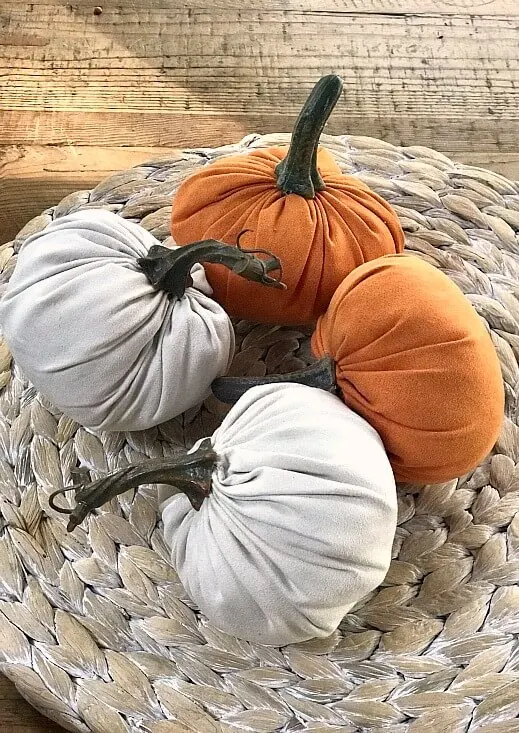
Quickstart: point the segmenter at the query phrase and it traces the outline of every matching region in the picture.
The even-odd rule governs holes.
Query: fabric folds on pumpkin
[[[168,420],[202,401],[209,393],[212,380],[226,372],[234,350],[234,333],[228,316],[212,298],[202,265],[195,265],[191,272],[194,282],[182,298],[169,300],[164,292],[154,289],[136,263],[158,241],[142,227],[104,210],[88,209],[60,218],[24,243],[6,293],[0,305],[0,321],[3,333],[18,365],[39,391],[66,414],[80,423],[97,430],[141,430]]]
[[[318,322],[312,340],[312,349],[317,356],[330,355],[336,362],[337,379],[346,403],[366,419],[382,437],[397,479],[420,484],[442,482],[461,476],[476,467],[494,446],[503,422],[504,408],[504,390],[499,361],[490,336],[474,308],[456,285],[440,271],[415,256],[402,254],[382,258],[364,265],[347,277],[336,292],[326,313]]]
[[[241,231],[249,230],[240,243],[244,248],[265,248],[281,259],[286,291],[267,290],[258,284],[246,281],[219,265],[206,265],[206,273],[217,301],[233,316],[258,322],[292,324],[311,324],[326,310],[335,290],[347,274],[363,263],[385,254],[401,252],[404,246],[404,236],[397,216],[391,207],[358,178],[342,174],[332,155],[320,147],[316,163],[327,187],[310,200],[295,194],[284,195],[276,186],[275,166],[286,156],[287,148],[278,147],[255,151],[245,155],[225,157],[209,164],[183,182],[174,197],[171,230],[176,243],[182,245],[194,240],[212,237],[234,245]]]
[[[210,440],[220,460],[212,476],[212,492],[197,513],[183,494],[174,495],[162,504],[165,539],[171,548],[172,561],[188,594],[212,623],[224,631],[250,641],[277,646],[328,635],[336,629],[345,614],[360,599],[382,582],[389,566],[396,523],[396,495],[394,479],[383,445],[375,430],[336,397],[321,390],[289,383],[253,387],[235,404]]]

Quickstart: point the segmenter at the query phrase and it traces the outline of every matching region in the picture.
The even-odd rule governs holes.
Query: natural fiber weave
[[[243,642],[216,631],[191,606],[169,562],[157,513],[156,487],[148,486],[113,501],[68,536],[64,518],[48,509],[48,495],[70,482],[73,469],[81,462],[96,476],[131,462],[167,455],[213,431],[224,413],[215,399],[171,422],[143,433],[94,435],[57,412],[26,381],[0,344],[0,628],[0,667],[31,704],[69,730],[100,733],[258,732],[283,731],[401,733],[512,733],[519,731],[519,472],[518,388],[519,326],[519,185],[491,172],[458,164],[424,147],[399,148],[367,137],[322,137],[345,171],[355,173],[392,204],[401,218],[408,248],[452,277],[488,324],[502,365],[507,397],[505,426],[494,457],[464,479],[421,490],[399,488],[399,524],[394,546],[394,559],[384,584],[354,609],[331,637],[275,650]],[[186,151],[173,158],[142,165],[107,179],[93,190],[74,193],[29,223],[12,243],[0,247],[1,287],[5,289],[22,240],[55,218],[88,206],[105,207],[140,223],[161,240],[167,239],[172,195],[185,176],[214,157],[287,141],[289,135],[251,136],[227,148]],[[232,370],[236,374],[294,370],[310,360],[307,334],[294,329],[259,326],[237,323],[238,351]]]

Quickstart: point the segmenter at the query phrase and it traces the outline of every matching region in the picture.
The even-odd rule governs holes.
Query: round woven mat
[[[399,148],[370,138],[324,136],[323,141],[344,169],[360,177],[394,206],[406,231],[408,248],[442,270],[458,284],[488,325],[500,358],[506,387],[506,422],[494,456],[466,478],[423,489],[399,487],[399,519],[392,564],[383,585],[348,614],[338,631],[326,639],[275,649],[246,643],[217,631],[193,607],[170,565],[157,512],[157,488],[149,485],[110,502],[70,535],[65,532],[65,519],[48,508],[48,495],[71,481],[71,472],[78,464],[89,468],[92,476],[147,458],[168,455],[212,432],[225,412],[215,399],[175,420],[143,433],[92,433],[62,415],[30,386],[11,360],[5,344],[0,347],[0,667],[30,703],[69,730],[100,733],[133,733],[323,731],[386,733],[512,733],[519,730],[519,472],[518,406],[519,306],[519,185],[491,172],[453,163],[443,155],[422,147]],[[5,289],[22,240],[54,219],[82,208],[102,206],[140,223],[162,241],[167,239],[172,195],[185,176],[215,157],[288,141],[288,135],[249,136],[234,146],[181,152],[176,158],[143,164],[105,180],[92,191],[76,192],[29,223],[12,243],[0,247],[1,288]],[[308,331],[236,323],[238,349],[232,370],[235,374],[289,371],[309,362]]]

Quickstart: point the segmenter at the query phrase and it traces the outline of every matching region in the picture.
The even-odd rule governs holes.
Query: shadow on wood
[[[129,7],[115,0],[106,0],[99,15],[89,1],[50,0],[45,4],[3,0],[0,36],[0,76],[5,80],[0,115],[3,144],[170,145],[216,145],[218,140],[235,141],[247,132],[287,131],[313,83],[324,73],[337,72],[345,79],[345,91],[327,132],[371,135],[398,144],[427,144],[443,151],[515,150],[519,135],[518,94],[517,22],[519,11],[513,0],[447,0],[426,2],[373,0],[360,4],[355,0],[259,0],[253,9],[235,0],[221,0],[188,8],[183,0],[149,0]]]

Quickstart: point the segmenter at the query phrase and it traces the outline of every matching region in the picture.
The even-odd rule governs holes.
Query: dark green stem
[[[285,194],[294,193],[308,199],[314,198],[315,193],[324,189],[325,185],[317,166],[317,152],[320,136],[327,121],[339,98],[343,87],[343,80],[338,76],[333,74],[321,78],[314,87],[303,107],[295,123],[290,146],[286,157],[276,166],[277,187]]]
[[[318,388],[334,393],[336,389],[335,362],[329,357],[324,357],[313,364],[299,371],[283,374],[275,374],[262,377],[221,377],[214,380],[211,386],[214,395],[222,402],[233,404],[247,391],[253,387],[261,385],[277,383],[296,383]]]
[[[172,297],[182,298],[187,287],[192,287],[193,281],[190,272],[195,263],[209,262],[223,265],[245,279],[280,289],[286,289],[285,285],[277,279],[269,276],[268,272],[277,271],[281,274],[281,261],[268,251],[259,249],[249,250],[240,247],[239,241],[244,231],[238,237],[236,246],[211,239],[200,241],[174,249],[167,248],[161,245],[153,245],[149,250],[147,256],[138,259],[137,263],[155,289],[163,289]],[[265,254],[268,259],[261,259],[255,254]]]
[[[98,480],[88,483],[81,487],[72,487],[54,492],[49,498],[49,503],[52,509],[70,515],[67,531],[73,531],[91,511],[130,489],[149,483],[163,483],[173,485],[186,494],[194,509],[198,511],[211,490],[211,478],[219,457],[213,450],[209,439],[205,439],[196,451],[176,459],[147,461],[139,465],[131,466],[110,473]],[[74,489],[76,505],[72,510],[55,505],[55,496]]]

